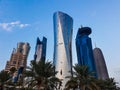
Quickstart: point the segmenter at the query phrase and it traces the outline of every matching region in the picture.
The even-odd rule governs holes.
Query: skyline
[[[75,44],[75,40],[78,28],[81,26],[79,25],[87,26],[91,28],[93,33],[89,36],[92,40],[92,45],[94,49],[95,45],[96,42],[96,46],[102,50],[106,63],[110,78],[111,77],[115,77],[119,83],[120,81],[119,75],[120,73],[120,65],[119,67],[120,60],[119,62],[120,56],[119,58],[120,47],[119,49],[120,44],[118,39],[120,35],[119,27],[120,25],[120,7],[119,5],[120,1],[118,0],[110,0],[112,1],[107,0],[103,0],[99,1],[91,0],[92,1],[87,0],[83,1],[84,0],[75,0],[77,1],[68,0],[64,1],[64,0],[57,1],[53,0],[50,1],[46,0],[25,0],[19,0],[21,1],[15,0],[0,0],[0,37],[1,35],[0,42],[0,70],[4,69],[6,64],[6,61],[9,60],[12,52],[13,48],[16,48],[17,43],[20,42],[29,42],[31,47],[30,54],[29,52],[28,59],[28,66],[30,62],[34,57],[36,40],[38,36],[41,40],[44,35],[46,37],[48,42],[47,44],[46,59],[53,60],[54,37],[53,32],[53,13],[57,11],[61,11],[68,14],[69,15],[73,18],[73,28],[72,47],[73,65],[78,62],[77,61],[76,50]]]

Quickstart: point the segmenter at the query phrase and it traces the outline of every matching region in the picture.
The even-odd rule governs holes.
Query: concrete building
[[[93,52],[94,54],[95,63],[98,76],[99,79],[103,79],[104,80],[108,78],[109,78],[109,77],[106,65],[104,57],[102,52],[100,48],[94,48]]]
[[[38,61],[43,59],[44,61],[46,58],[46,52],[47,42],[47,38],[43,37],[43,40],[41,42],[39,38],[37,38],[37,40],[35,50],[34,60],[37,62],[40,62]]]
[[[71,46],[72,42],[72,38],[73,26],[73,19],[68,15],[62,12],[58,12],[60,11],[56,12],[55,12],[53,17],[54,25],[54,59],[55,71],[59,72],[56,74],[56,78],[57,77],[62,80],[62,88],[61,86],[60,90],[63,90],[67,81],[70,79],[66,78],[66,76],[71,76],[72,74],[72,44]]]
[[[9,68],[15,67],[17,69],[21,67],[22,67],[26,68],[27,62],[27,58],[29,53],[30,47],[29,43],[26,43],[20,42],[17,44],[17,48],[16,49],[14,48],[13,50],[9,61],[7,61],[6,65],[5,70],[8,71],[11,69]]]
[[[93,52],[91,38],[88,36],[90,35],[92,31],[91,32],[91,28],[87,27],[82,27],[80,28],[79,28],[77,33],[76,40],[76,48],[77,54],[78,64],[81,65],[87,65],[90,69],[90,71],[92,71],[96,72],[95,62],[94,61]],[[95,73],[95,77],[97,77],[97,73]]]

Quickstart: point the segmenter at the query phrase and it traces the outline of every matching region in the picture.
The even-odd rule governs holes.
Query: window
[[[18,65],[20,65],[20,62],[18,62]]]
[[[16,64],[16,61],[13,61],[13,64]]]
[[[62,74],[62,69],[60,72],[61,76]]]

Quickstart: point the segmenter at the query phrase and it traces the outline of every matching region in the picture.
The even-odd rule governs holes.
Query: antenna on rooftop
[[[81,25],[81,28],[83,28],[83,25]]]
[[[96,47],[96,41],[95,43],[95,49]]]

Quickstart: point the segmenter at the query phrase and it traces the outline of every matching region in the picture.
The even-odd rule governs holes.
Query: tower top
[[[40,44],[41,44],[41,42],[38,36],[37,39],[37,45]]]
[[[95,44],[95,49],[96,47],[96,42]]]
[[[83,28],[83,25],[81,25],[81,28]]]
[[[78,33],[81,35],[84,35],[82,34],[87,35],[91,34],[92,31],[91,28],[87,27],[83,27],[81,24],[81,28],[78,29]]]
[[[53,15],[53,17],[57,16],[62,17],[60,18],[68,17],[72,20],[73,20],[71,16],[66,13],[65,13],[61,11],[56,11]],[[63,17],[63,16],[64,16],[65,17]]]

